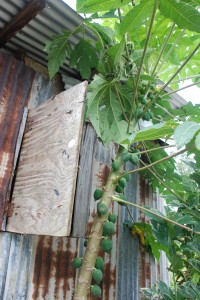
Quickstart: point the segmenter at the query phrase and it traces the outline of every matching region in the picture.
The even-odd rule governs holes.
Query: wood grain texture
[[[28,119],[23,142],[12,200],[14,207],[13,215],[8,218],[7,231],[35,234],[61,236],[66,236],[70,234],[76,180],[83,121],[83,117],[84,103],[87,83],[84,82],[58,95],[53,100],[50,100],[38,107],[29,111]]]

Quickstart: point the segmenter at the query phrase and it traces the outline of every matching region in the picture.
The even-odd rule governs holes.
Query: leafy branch
[[[119,178],[124,176],[125,175],[132,174],[138,172],[143,171],[156,165],[160,163],[170,159],[171,158],[175,157],[189,150],[186,147],[185,149],[178,151],[168,156],[154,162],[150,164],[143,167],[132,170],[120,176],[119,177]]]
[[[159,218],[168,222],[182,228],[195,234],[200,235],[200,232],[197,232],[190,228],[184,225],[178,223],[166,217],[151,210],[134,203],[127,201],[115,196],[112,196],[112,200],[114,201],[128,205],[130,205],[140,209]]]

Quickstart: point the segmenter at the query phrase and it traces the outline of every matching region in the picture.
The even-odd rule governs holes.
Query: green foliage
[[[160,0],[159,3],[159,8],[162,14],[163,14],[167,17],[172,19],[181,28],[186,28],[189,30],[194,31],[200,33],[200,24],[199,20],[200,18],[200,14],[198,10],[188,3],[189,4],[181,2],[183,1],[178,2],[171,0]]]
[[[154,1],[152,0],[142,0],[138,6],[132,8],[125,16],[121,24],[121,34],[125,34],[126,32],[130,32],[133,30],[137,30],[137,28],[144,24],[145,20],[150,17],[153,11],[154,3]]]
[[[123,0],[125,1],[117,0],[109,0],[111,1],[103,0],[98,0],[100,1],[92,0],[77,0],[77,11],[80,13],[95,13],[98,11],[108,11],[115,8],[121,7],[125,5],[131,1],[129,0]]]
[[[149,180],[154,190],[158,188],[160,193],[166,200],[166,217],[171,220],[186,228],[175,225],[163,219],[164,215],[151,207],[145,214],[150,220],[151,224],[139,223],[131,224],[132,236],[135,231],[140,238],[141,245],[146,247],[147,252],[158,260],[161,250],[165,252],[170,263],[169,270],[173,273],[174,283],[169,287],[163,282],[158,282],[150,289],[143,289],[146,299],[153,297],[160,299],[199,299],[200,269],[199,258],[200,260],[199,235],[194,232],[200,232],[199,218],[200,186],[200,124],[200,105],[193,105],[189,103],[178,109],[173,109],[170,104],[171,96],[163,90],[163,84],[168,82],[171,88],[177,89],[179,79],[194,75],[199,72],[200,65],[199,52],[194,53],[192,57],[189,56],[198,45],[200,28],[199,17],[199,0],[182,0],[178,1],[166,0],[159,0],[149,44],[146,44],[150,21],[155,4],[154,0],[146,0],[136,1],[134,7],[129,0],[77,0],[77,8],[79,12],[92,14],[81,25],[71,32],[64,30],[49,43],[44,49],[48,54],[48,65],[50,76],[53,77],[67,57],[71,66],[77,70],[83,79],[89,79],[90,83],[87,96],[86,115],[94,127],[98,136],[105,145],[114,142],[129,150],[117,160],[112,163],[112,171],[119,173],[121,163],[129,160],[137,166],[140,156],[133,154],[137,151],[154,150],[142,155],[141,159],[147,165],[158,161],[162,162],[142,172],[142,176]],[[163,160],[169,155],[161,147],[154,141],[158,141],[165,147],[172,136],[178,148],[187,147],[187,155],[193,155],[195,163],[190,162],[191,174],[179,174],[174,159]],[[112,235],[117,217],[113,214],[108,214],[108,220],[103,226],[104,234],[108,236]],[[123,193],[123,189],[130,178],[130,174],[120,172],[120,178],[116,187],[117,193]],[[95,266],[98,270],[92,272],[99,277],[95,279],[99,284],[103,266],[102,258],[97,258]],[[101,249],[109,254],[112,247],[112,241],[106,238],[101,241]],[[107,214],[109,208],[103,203],[98,203],[97,208],[99,216]],[[100,298],[101,292],[99,285],[91,286],[91,293]],[[71,36],[82,32],[82,37],[76,45],[72,44]],[[151,125],[140,130],[140,120],[151,121]],[[100,190],[94,193],[95,200],[99,200],[104,192]],[[89,29],[95,38],[88,41],[86,37]],[[73,263],[76,267],[83,262],[77,258]],[[185,67],[181,68],[188,56],[190,58]],[[126,201],[124,195],[119,195],[121,199]],[[94,22],[95,19],[100,19],[101,23]],[[173,82],[169,81],[173,76]],[[159,78],[161,83],[157,84]]]
[[[98,58],[94,49],[90,42],[91,41],[89,41],[82,39],[81,39],[73,50],[70,57],[70,67],[74,68],[75,67],[80,73],[83,79],[89,79],[91,74],[91,69],[93,68],[97,68],[97,66]]]
[[[119,91],[115,84],[115,82],[106,80],[98,76],[95,76],[93,81],[90,85],[90,88],[88,94],[87,110],[87,114],[97,133],[97,134],[106,145],[111,141],[118,143],[128,136],[127,131],[127,122],[123,118],[123,110],[120,105],[120,101],[123,100],[124,104],[124,109],[126,109],[126,106],[129,105],[128,99]],[[116,91],[121,94],[119,97]],[[133,119],[134,125],[135,123]]]
[[[145,128],[141,130],[137,133],[135,133],[131,136],[132,142],[138,142],[148,140],[146,141],[155,140],[161,138],[169,137],[174,133],[174,129],[176,128],[178,124],[176,122],[172,121],[167,121],[167,122],[156,124]]]
[[[51,78],[58,72],[60,66],[64,63],[65,59],[65,58],[70,56],[72,50],[70,45],[68,42],[68,40],[71,34],[71,32],[67,30],[62,30],[62,34],[56,36],[51,39],[53,39],[52,41],[47,43],[44,49],[48,54],[48,66],[49,74]]]
[[[177,127],[174,133],[174,139],[176,143],[178,149],[181,148],[189,143],[193,138],[197,131],[200,131],[200,124],[196,123],[196,122],[189,121],[181,124]],[[197,148],[198,146],[198,139],[200,138],[197,138]]]

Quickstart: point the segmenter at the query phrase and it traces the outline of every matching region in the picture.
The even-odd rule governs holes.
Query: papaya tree
[[[171,287],[160,281],[151,289],[143,289],[146,299],[156,296],[159,299],[199,299],[200,277],[200,246],[200,214],[199,209],[200,189],[199,173],[200,159],[200,105],[194,105],[190,102],[179,109],[173,109],[170,104],[172,92],[168,93],[164,90],[170,86],[176,93],[179,89],[179,82],[187,78],[191,78],[191,85],[198,85],[200,81],[198,71],[200,66],[199,53],[199,41],[200,25],[199,0],[180,1],[168,0],[110,0],[77,0],[77,11],[86,15],[82,23],[72,31],[64,30],[47,43],[45,50],[48,54],[49,77],[53,77],[67,57],[70,67],[77,70],[82,78],[89,81],[86,108],[86,116],[92,124],[100,140],[106,145],[113,142],[117,145],[118,150],[112,164],[109,176],[104,187],[95,191],[94,199],[97,203],[97,212],[86,245],[86,250],[83,258],[75,258],[72,263],[74,268],[80,268],[79,277],[74,299],[86,299],[89,292],[98,297],[101,296],[100,282],[103,276],[103,260],[98,256],[99,248],[108,253],[112,250],[112,235],[115,231],[116,216],[110,211],[113,200],[127,207],[133,205],[144,212],[150,218],[151,224],[133,222],[129,224],[132,234],[138,234],[142,243],[143,239],[153,255],[158,259],[160,251],[165,251],[169,262],[169,269],[173,275],[173,283]],[[123,193],[130,176],[133,172],[139,172],[151,181],[153,189],[159,189],[160,194],[166,199],[166,215],[150,207],[143,207],[127,201]],[[183,153],[193,156],[195,162],[190,162],[192,171],[189,175],[177,173],[174,157]],[[169,155],[165,149],[171,146],[170,140],[174,140],[177,151]],[[128,160],[134,165],[134,169],[128,172],[124,171],[124,165]],[[70,38],[74,35],[80,36],[78,43],[73,45]],[[86,30],[91,32],[92,39],[85,38]],[[144,121],[149,122],[147,127],[143,127]],[[162,141],[161,145],[154,142],[156,140]]]

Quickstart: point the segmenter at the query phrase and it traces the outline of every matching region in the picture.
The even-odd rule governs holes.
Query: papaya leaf
[[[127,123],[122,117],[122,110],[118,99],[112,82],[107,81],[99,76],[95,76],[94,80],[90,85],[90,90],[88,94],[88,105],[87,114],[96,131],[98,136],[100,137],[104,144],[108,144],[111,141],[118,142],[128,137],[127,130]]]
[[[145,207],[149,209],[149,211],[144,211],[144,213],[149,219],[154,220],[159,223],[164,223],[165,225],[166,221],[161,218],[165,216],[160,212],[159,211],[152,208],[147,207]],[[158,215],[153,214],[155,213]],[[153,213],[150,212],[152,211]],[[160,215],[161,217],[158,216]]]
[[[189,264],[191,264],[200,275],[200,264],[199,260],[192,258],[188,260]]]
[[[173,0],[160,0],[159,3],[159,8],[162,14],[168,18],[172,19],[179,27],[200,33],[200,21],[199,23],[200,16],[200,12],[192,6],[190,4],[184,3],[181,1],[178,2]]]
[[[143,50],[134,50],[133,55],[132,53],[131,57],[133,61],[134,62],[138,64],[140,63],[143,53]],[[151,54],[157,49],[154,48],[148,48],[146,52],[146,58],[148,59]]]
[[[110,58],[110,60],[112,67],[113,67],[118,64],[119,64],[122,58],[123,52],[124,54],[125,41],[123,38],[122,41],[120,43],[113,46],[109,48],[108,49],[106,52]]]
[[[195,122],[189,121],[183,123],[176,128],[174,132],[174,139],[178,149],[182,148],[184,146],[188,143],[193,139],[196,132],[200,130],[200,124],[199,124]]]
[[[82,77],[83,78],[88,80],[91,74],[91,69],[93,68],[97,68],[98,60],[97,54],[96,53],[90,42],[87,41],[83,39],[81,39],[71,54],[70,59],[70,67],[75,67],[75,65],[77,69],[80,73]]]
[[[195,142],[196,147],[199,151],[200,149],[200,132],[196,137]]]
[[[134,134],[134,136],[132,136],[132,140],[135,142],[137,142],[147,140],[155,140],[159,138],[162,138],[166,136],[171,135],[173,134],[174,130],[178,125],[176,122],[172,121],[166,121],[168,122],[159,123],[143,129],[139,131],[140,132]]]
[[[101,25],[97,23],[95,23],[85,22],[90,29],[97,35],[96,33],[98,33],[103,41],[107,44],[111,45],[113,44],[114,36],[115,38],[115,33],[112,29]]]
[[[121,7],[129,3],[131,1],[129,0],[123,0],[125,1],[117,0],[77,0],[76,10],[80,13],[93,13],[101,11],[108,11],[112,9]]]
[[[150,17],[153,11],[154,3],[154,1],[152,0],[142,0],[138,6],[132,8],[125,16],[120,26],[121,28],[120,30],[122,35],[126,33],[126,32],[130,32],[137,29],[139,27]]]
[[[46,44],[44,51],[48,53],[48,67],[50,78],[52,78],[58,71],[60,66],[64,64],[65,59],[70,55],[72,50],[70,45],[68,41],[68,39],[71,34],[71,32],[67,30],[62,30],[62,34],[52,37],[52,41]]]
[[[174,300],[174,295],[170,287],[168,287],[166,283],[162,281],[159,281],[158,283],[158,287],[161,293],[164,297],[164,299],[173,300]]]

